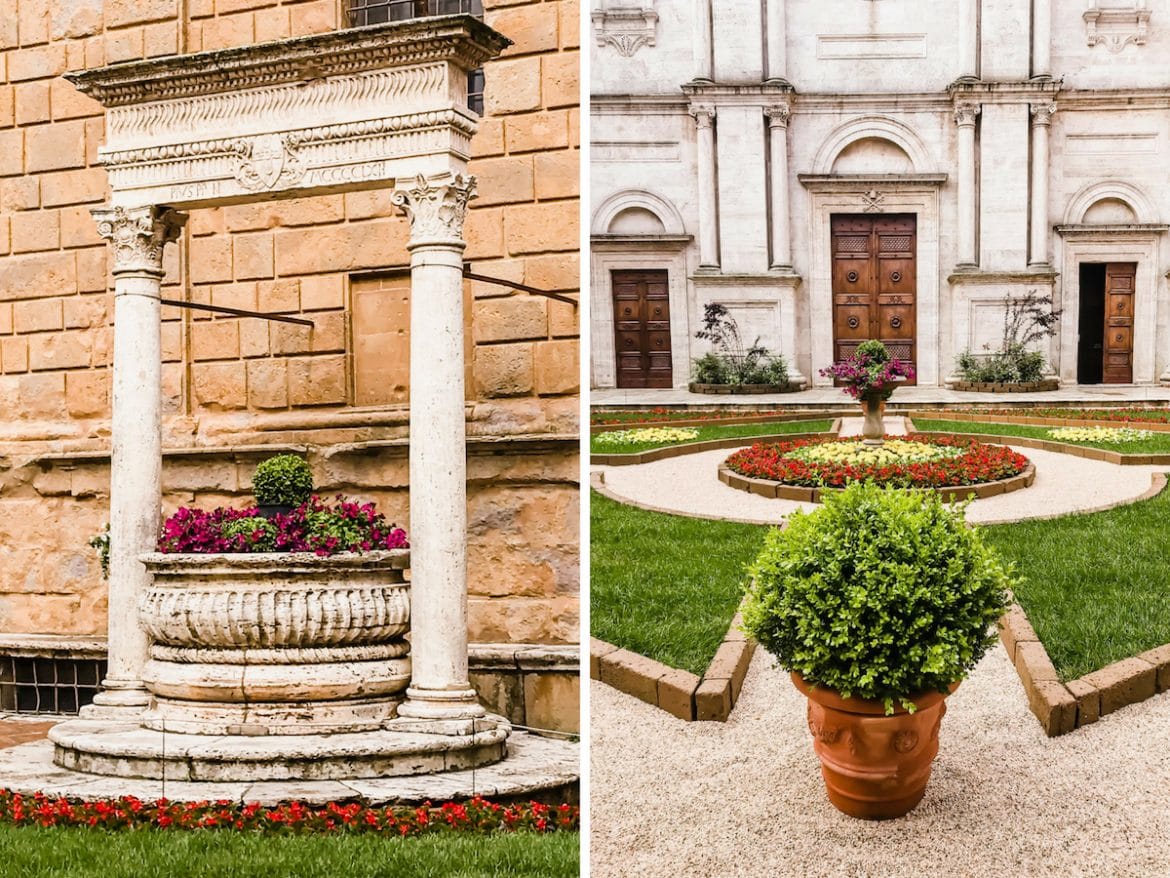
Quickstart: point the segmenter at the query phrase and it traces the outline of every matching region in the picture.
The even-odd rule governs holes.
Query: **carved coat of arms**
[[[246,157],[242,158],[236,172],[236,178],[244,188],[254,191],[267,190],[294,185],[303,177],[305,169],[287,138],[274,134],[260,136],[254,140]]]

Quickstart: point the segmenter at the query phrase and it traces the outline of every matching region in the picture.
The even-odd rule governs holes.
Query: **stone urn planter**
[[[870,446],[879,446],[883,444],[885,403],[888,393],[882,390],[875,390],[864,395],[859,399],[864,417],[862,433],[863,437],[863,444]]]
[[[830,802],[843,813],[863,819],[889,819],[904,816],[923,799],[938,749],[938,737],[942,719],[946,711],[945,695],[938,692],[922,693],[911,698],[917,709],[913,714],[898,706],[888,717],[882,701],[843,697],[831,689],[809,685],[797,673],[791,673],[792,682],[808,699],[807,718],[815,752],[818,757]]]
[[[410,592],[404,574],[410,562],[408,549],[321,557],[308,553],[232,554],[147,554],[140,558],[153,575],[153,584],[141,597],[138,617],[152,644],[143,679],[155,702],[143,725],[154,729],[195,734],[261,735],[348,732],[377,728],[393,715],[410,680]]]

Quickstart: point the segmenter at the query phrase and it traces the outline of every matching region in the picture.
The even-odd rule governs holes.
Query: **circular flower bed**
[[[593,440],[599,444],[614,445],[630,445],[644,443],[671,443],[692,440],[698,437],[698,430],[682,428],[644,428],[628,430],[610,431],[597,434]]]
[[[794,486],[840,488],[855,481],[873,481],[883,486],[903,488],[936,488],[982,484],[1020,475],[1029,465],[1029,459],[1007,447],[985,444],[966,437],[914,435],[906,437],[888,437],[880,448],[866,448],[859,439],[805,439],[769,444],[757,444],[732,454],[724,464],[729,470],[747,477],[768,480]]]
[[[1086,427],[1069,427],[1049,430],[1047,435],[1053,439],[1068,442],[1085,442],[1126,443],[1149,439],[1153,436],[1152,431],[1130,428]]]

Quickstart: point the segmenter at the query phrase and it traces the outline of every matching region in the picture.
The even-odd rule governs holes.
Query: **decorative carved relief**
[[[161,276],[163,272],[163,253],[166,244],[176,240],[187,219],[185,215],[164,207],[124,208],[123,207],[93,209],[92,213],[96,221],[98,234],[112,242],[114,250],[113,273],[144,272]]]
[[[256,138],[252,143],[247,157],[242,159],[234,175],[243,187],[251,191],[269,190],[294,186],[304,177],[305,166],[298,158],[288,136],[269,134]]]
[[[635,5],[618,5],[608,8],[595,9],[591,14],[597,45],[614,47],[621,56],[632,57],[642,46],[655,46],[658,15],[654,8],[655,0],[646,0]]]
[[[391,197],[392,202],[406,214],[411,224],[411,243],[463,243],[462,231],[469,201],[475,197],[476,184],[474,177],[456,175],[444,181],[429,181],[420,175],[411,185],[396,188]]]
[[[1085,22],[1087,43],[1090,48],[1102,44],[1113,53],[1119,53],[1129,44],[1141,46],[1147,42],[1148,29],[1151,12],[1147,7],[1147,0],[1141,0],[1134,6],[1107,8],[1098,7],[1097,0],[1090,0],[1090,7],[1083,16]]]
[[[885,195],[873,189],[872,189],[862,195],[863,207],[863,212],[880,212],[884,209],[882,204],[885,200]]]

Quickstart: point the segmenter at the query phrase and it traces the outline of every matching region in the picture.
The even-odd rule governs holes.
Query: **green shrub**
[[[973,354],[968,350],[961,353],[957,358],[958,371],[964,380],[972,382],[991,383],[1027,383],[1041,380],[1047,360],[1042,353],[1024,349],[1018,346],[1012,346],[981,357]]]
[[[827,496],[822,507],[810,514],[793,513],[786,530],[773,530],[751,570],[744,610],[744,630],[776,656],[782,668],[799,673],[806,681],[838,691],[844,696],[883,701],[890,714],[895,700],[913,711],[912,696],[933,690],[946,692],[951,684],[965,678],[996,638],[988,630],[1005,609],[1013,574],[982,541],[980,533],[964,525],[962,507],[946,507],[935,493],[886,490],[869,483],[855,483],[841,493]]]
[[[313,483],[311,470],[307,462],[301,457],[291,454],[273,456],[259,464],[253,476],[253,492],[258,505],[265,506],[297,506],[309,499],[313,491]]]
[[[708,353],[692,362],[692,380],[697,383],[710,384],[730,384],[729,369],[723,358],[713,353]]]

